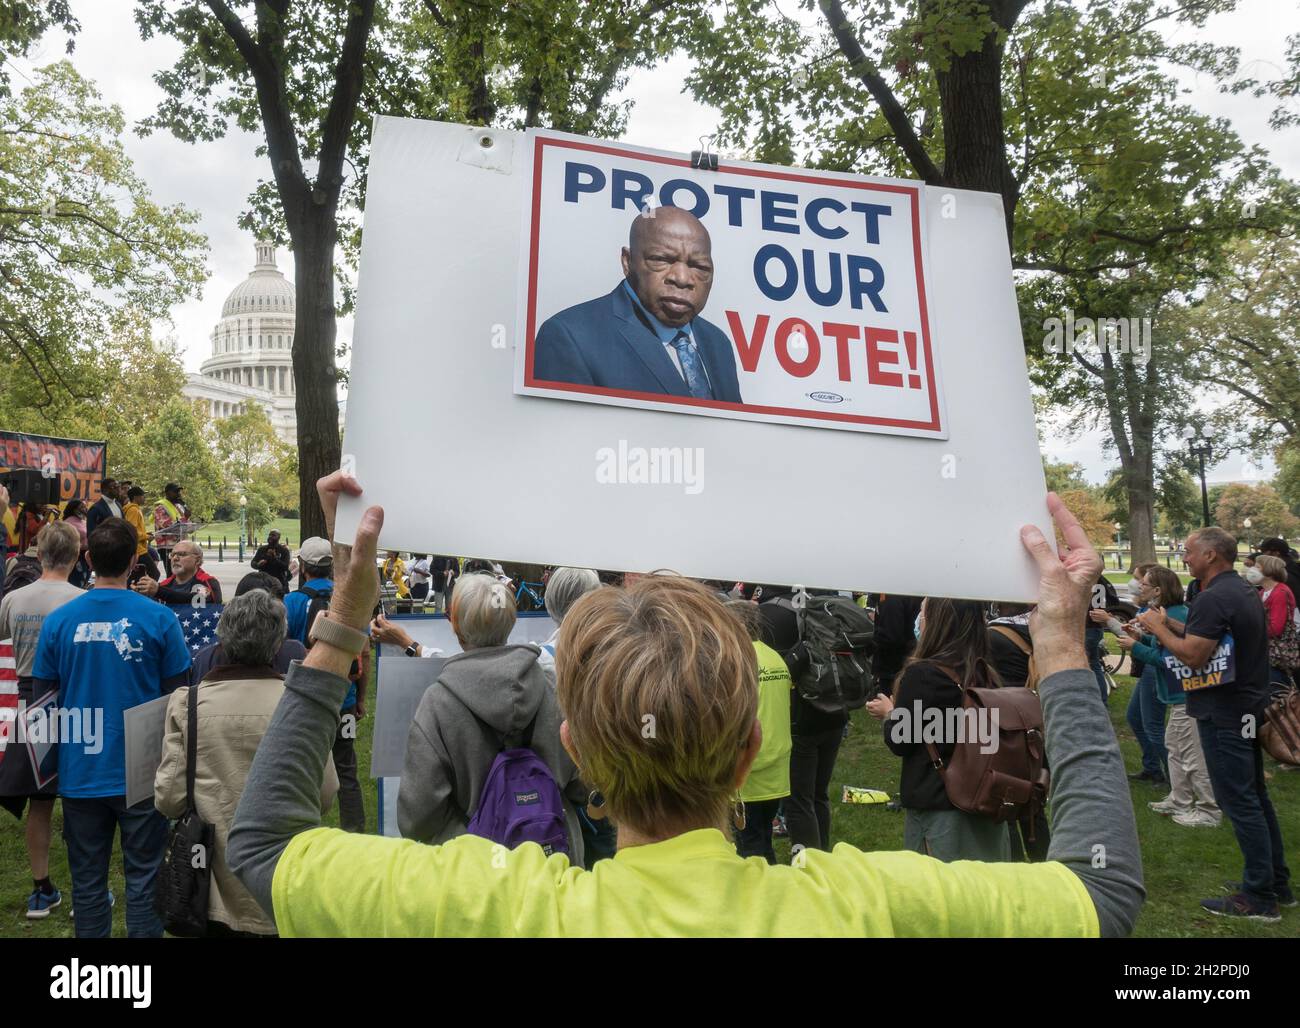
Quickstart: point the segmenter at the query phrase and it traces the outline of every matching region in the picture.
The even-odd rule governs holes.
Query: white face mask
[[[1135,578],[1131,578],[1128,584],[1131,594],[1138,594],[1144,587],[1142,582]]]
[[[1244,573],[1245,579],[1252,585],[1257,586],[1262,584],[1264,580],[1264,576],[1260,569],[1252,566],[1246,569]]]

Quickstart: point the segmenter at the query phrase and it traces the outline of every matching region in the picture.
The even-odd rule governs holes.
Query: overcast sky
[[[166,134],[123,137],[127,150],[158,201],[183,204],[201,213],[201,228],[210,239],[210,278],[200,299],[188,301],[174,311],[175,332],[185,354],[186,369],[194,371],[209,354],[208,334],[219,316],[222,299],[248,274],[253,264],[253,240],[236,225],[253,185],[269,171],[266,159],[253,156],[259,138],[232,129],[223,140],[189,146]],[[172,64],[180,48],[169,39],[140,40],[132,16],[133,0],[72,0],[71,7],[82,26],[73,60],[81,73],[96,81],[105,98],[121,107],[131,124],[154,112],[162,95],[151,74]],[[714,131],[717,114],[681,92],[689,61],[682,58],[632,76],[624,95],[635,101],[623,142],[686,151],[698,146],[698,137]],[[1237,13],[1211,19],[1204,36],[1241,49],[1244,72],[1260,79],[1277,77],[1283,69],[1285,37],[1300,30],[1300,8],[1290,0],[1243,0]],[[1212,79],[1185,79],[1189,102],[1202,111],[1228,118],[1245,141],[1263,146],[1288,177],[1300,178],[1300,132],[1276,133],[1267,126],[1271,105],[1245,96],[1219,94]],[[1116,461],[1103,455],[1101,431],[1068,443],[1050,430],[1044,432],[1044,451],[1053,459],[1080,462],[1091,481],[1102,481]],[[63,56],[62,39],[51,35],[33,60],[17,63],[16,87],[23,84],[21,72]],[[1214,469],[1212,480],[1233,480],[1260,475],[1234,457]],[[280,268],[292,276],[289,254],[279,254]],[[340,323],[340,339],[350,340],[351,321]]]

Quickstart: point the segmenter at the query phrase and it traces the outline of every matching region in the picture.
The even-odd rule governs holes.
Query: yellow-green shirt
[[[760,751],[740,792],[743,801],[749,803],[782,798],[790,795],[789,765],[792,746],[791,735],[791,698],[792,682],[786,663],[777,652],[762,642],[753,643],[757,655],[759,700],[757,716],[763,732]]]
[[[769,866],[761,857],[742,859],[717,829],[696,830],[656,844],[625,848],[590,871],[570,867],[565,855],[546,856],[534,842],[512,850],[475,836],[461,836],[439,846],[318,828],[296,835],[278,860],[272,884],[274,915],[281,936],[761,937],[790,936],[1099,936],[1096,910],[1082,882],[1061,863],[946,863],[912,852],[865,853],[841,843],[831,853],[804,851],[801,867]]]

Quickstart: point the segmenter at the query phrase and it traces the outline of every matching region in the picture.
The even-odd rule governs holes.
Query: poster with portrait
[[[681,155],[533,130],[527,135],[515,384],[519,393],[684,413],[881,433],[947,438],[938,348],[929,313],[924,205],[920,183],[724,161],[715,169],[697,168]]]
[[[372,142],[342,459],[365,493],[339,502],[338,531],[348,539],[368,503],[384,507],[383,548],[635,573],[667,568],[692,578],[1019,601],[1032,599],[1038,577],[1020,542],[1021,525],[1051,530],[1001,198],[995,194],[722,160],[716,170],[693,169],[690,153],[577,136],[379,117]]]

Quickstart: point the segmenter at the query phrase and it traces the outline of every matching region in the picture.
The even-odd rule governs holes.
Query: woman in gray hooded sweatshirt
[[[494,576],[470,573],[458,581],[448,617],[464,652],[448,659],[437,681],[424,693],[411,725],[397,805],[399,831],[404,838],[438,844],[463,834],[478,807],[480,794],[491,765],[510,737],[519,738],[532,723],[531,748],[549,768],[564,798],[571,861],[576,866],[582,866],[582,838],[575,805],[586,801],[587,791],[579,782],[577,769],[560,742],[559,730],[562,719],[556,700],[553,675],[538,663],[539,650],[533,645],[505,645],[517,616],[512,595]]]

